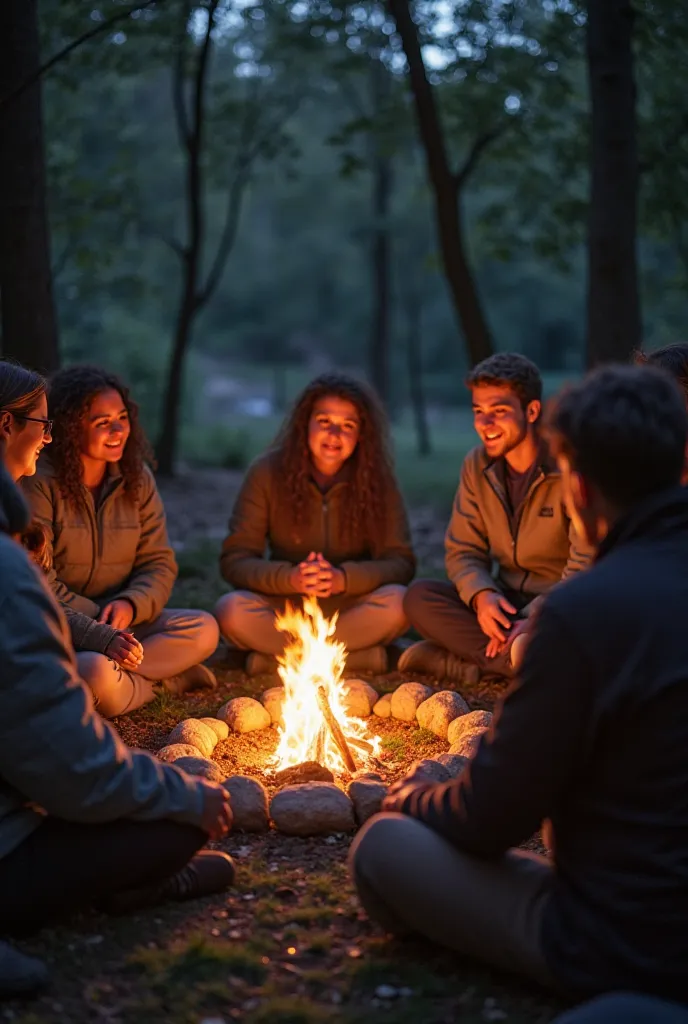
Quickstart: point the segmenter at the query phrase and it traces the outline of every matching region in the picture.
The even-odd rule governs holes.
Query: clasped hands
[[[517,614],[517,610],[505,596],[495,591],[485,590],[477,594],[474,603],[474,608],[480,627],[488,639],[486,650],[486,657],[493,658],[507,650],[511,645],[517,636],[527,628],[527,621],[523,619],[515,621],[511,618]]]
[[[343,593],[346,588],[346,580],[345,573],[328,562],[321,553],[311,552],[306,559],[292,569],[290,575],[290,585],[293,592],[306,596],[324,598]]]
[[[128,629],[134,618],[135,611],[131,602],[125,599],[116,599],[104,605],[98,617],[98,622],[109,624],[118,631],[110,642],[106,650],[106,655],[126,670],[136,670],[140,665],[143,659],[144,651],[140,642]]]

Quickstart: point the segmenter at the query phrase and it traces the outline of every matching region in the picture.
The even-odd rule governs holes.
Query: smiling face
[[[335,475],[355,450],[359,439],[361,422],[358,410],[354,403],[333,395],[322,397],[315,402],[309,422],[308,433],[308,446],[315,469],[326,477]]]
[[[505,456],[516,449],[528,436],[540,414],[541,405],[540,401],[531,401],[525,409],[516,393],[508,386],[497,384],[480,384],[472,388],[472,396],[474,423],[475,429],[489,457],[495,459]]]
[[[47,400],[44,393],[31,409],[14,414],[10,411],[3,411],[0,415],[0,435],[4,442],[4,460],[7,470],[15,481],[35,474],[38,457],[43,447],[52,440],[50,433],[46,433],[44,424],[34,420],[46,420],[48,415]],[[26,420],[24,416],[32,418]]]
[[[117,463],[121,459],[130,433],[129,415],[121,395],[116,389],[107,389],[97,394],[93,399],[84,419],[81,448],[82,460],[98,464]]]

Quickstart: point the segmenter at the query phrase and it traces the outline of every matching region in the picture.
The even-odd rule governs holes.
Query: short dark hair
[[[497,353],[481,361],[469,373],[465,380],[466,386],[470,389],[482,385],[505,386],[510,388],[518,397],[524,410],[531,401],[541,401],[543,388],[542,379],[539,369],[533,362],[521,354],[511,352],[509,353]]]
[[[688,402],[688,343],[683,342],[668,345],[649,353],[637,352],[634,360],[637,365],[648,365],[660,368],[674,377],[684,392],[684,397]]]
[[[606,498],[620,508],[628,508],[653,494],[678,484],[682,475],[688,431],[688,414],[683,396],[676,382],[664,372],[650,366],[606,366],[593,371],[581,381],[567,388],[548,410],[546,430],[554,454],[565,454],[573,469],[592,481]]]

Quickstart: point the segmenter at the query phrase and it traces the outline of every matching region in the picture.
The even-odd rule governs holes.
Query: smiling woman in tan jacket
[[[403,609],[405,587],[414,575],[415,565],[404,504],[393,473],[385,416],[375,396],[364,384],[342,374],[326,374],[312,381],[297,400],[273,447],[250,466],[232,513],[220,563],[223,577],[237,589],[220,600],[215,611],[224,637],[236,647],[253,652],[246,661],[249,675],[273,670],[284,645],[284,635],[275,629],[275,614],[288,600],[310,595],[317,597],[326,615],[339,612],[336,634],[350,652],[348,666],[368,672],[386,672],[388,661],[387,645],[404,633],[408,625]]]
[[[167,537],[164,508],[149,466],[150,455],[133,400],[120,379],[96,367],[78,366],[59,371],[50,382],[49,405],[53,424],[52,443],[41,460],[36,475],[23,481],[35,521],[43,528],[47,541],[51,583],[59,602],[73,613],[78,612],[129,636],[129,650],[119,659],[89,650],[77,653],[80,676],[92,687],[100,713],[107,717],[124,714],[153,699],[158,684],[178,694],[196,687],[215,687],[214,675],[200,663],[215,650],[219,636],[216,621],[207,612],[165,609],[177,574],[176,562]]]

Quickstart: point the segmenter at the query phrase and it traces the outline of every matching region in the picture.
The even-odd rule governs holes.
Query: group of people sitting
[[[459,779],[436,786],[413,774],[391,788],[383,812],[360,831],[352,849],[352,870],[364,907],[392,931],[416,933],[575,997],[626,987],[686,1002],[688,938],[688,670],[681,627],[688,610],[688,494],[682,486],[687,437],[688,346],[673,346],[642,360],[654,366],[603,368],[560,396],[543,425],[541,376],[533,363],[516,353],[493,355],[467,377],[480,445],[466,456],[446,537],[447,582],[417,580],[405,506],[394,474],[385,416],[370,389],[341,373],[320,376],[301,393],[275,442],[249,469],[234,506],[219,565],[232,590],[209,612],[167,609],[177,569],[136,405],[121,380],[93,366],[63,369],[49,382],[18,365],[0,362],[0,649],[0,932],[34,929],[68,911],[93,904],[115,911],[213,893],[231,884],[234,868],[227,854],[201,848],[232,828],[227,790],[127,748],[106,719],[140,708],[163,687],[177,694],[217,684],[205,662],[222,637],[250,675],[273,671],[284,644],[274,619],[287,600],[315,595],[348,649],[348,667],[367,674],[397,669],[468,684],[482,673],[514,679],[490,732]],[[42,966],[5,945],[0,951],[6,989],[36,985]],[[552,855],[543,859],[516,849],[543,825]],[[422,639],[409,647],[397,643],[413,626]]]

